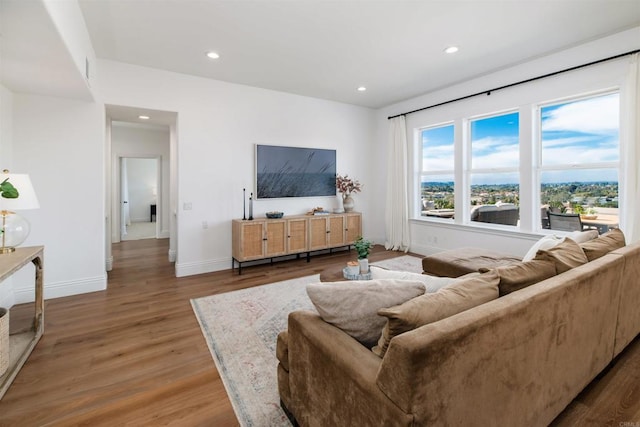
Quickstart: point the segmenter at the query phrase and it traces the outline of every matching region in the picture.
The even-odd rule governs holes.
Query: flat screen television
[[[261,199],[301,197],[336,196],[336,150],[263,145],[256,145],[255,163],[256,167],[256,198]]]

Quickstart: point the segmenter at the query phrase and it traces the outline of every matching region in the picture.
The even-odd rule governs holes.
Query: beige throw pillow
[[[547,250],[539,250],[534,260],[543,260],[552,261],[555,265],[557,274],[560,274],[574,268],[587,263],[588,259],[580,246],[573,240],[567,237],[564,241],[552,248]]]
[[[612,229],[596,239],[580,244],[581,247],[589,261],[599,258],[612,251],[625,246],[626,242],[623,232],[619,229]]]
[[[385,354],[392,338],[405,332],[448,317],[497,298],[499,278],[496,272],[489,272],[484,274],[455,282],[433,293],[427,293],[396,306],[379,310],[378,314],[387,317],[388,321],[383,330],[377,346],[371,350],[381,358]]]
[[[530,261],[504,266],[493,269],[499,276],[500,280],[499,285],[499,295],[503,296],[552,277],[556,274],[556,268],[555,263],[549,260],[532,260]],[[482,268],[479,272],[483,272]]]
[[[459,281],[459,278],[441,277],[432,276],[424,274],[404,271],[389,270],[371,265],[370,269],[373,280],[382,279],[388,279],[411,280],[423,282],[426,288],[426,292],[435,292],[439,289],[452,283]]]
[[[424,293],[426,288],[422,282],[390,279],[378,280],[327,282],[307,285],[307,293],[323,320],[341,329],[360,342],[368,347],[373,346],[380,336],[380,332],[385,323],[386,319],[376,314],[380,308],[400,304]]]

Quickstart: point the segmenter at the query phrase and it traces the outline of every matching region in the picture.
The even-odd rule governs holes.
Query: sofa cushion
[[[481,268],[493,268],[521,261],[520,258],[509,255],[475,247],[465,247],[457,249],[444,251],[427,256],[423,258],[422,263],[424,272],[430,275],[445,277],[459,277],[469,273],[476,272]]]
[[[380,309],[377,313],[388,318],[377,345],[371,350],[382,358],[386,352],[392,338],[405,332],[436,321],[443,319],[494,299],[498,297],[498,288],[499,278],[496,272],[491,272],[461,280],[444,287],[433,293],[426,293],[394,307]]]
[[[387,320],[376,313],[381,308],[400,304],[425,293],[425,286],[423,282],[415,280],[380,279],[376,280],[328,282],[307,285],[307,294],[323,320],[339,328],[363,344],[369,347],[373,346],[380,336],[381,330]]]
[[[574,268],[587,263],[588,259],[580,246],[573,240],[567,237],[562,242],[550,249],[546,250],[539,250],[533,260],[545,260],[552,261],[555,265],[557,274],[560,274]]]
[[[439,277],[405,271],[389,270],[375,266],[371,266],[370,268],[372,279],[376,280],[379,279],[392,279],[407,280],[420,281],[424,283],[427,292],[435,292],[439,289],[452,283],[461,279],[456,278],[444,277]]]
[[[626,244],[624,234],[620,229],[613,229],[595,239],[579,244],[589,261],[599,258],[612,251],[624,247]]]
[[[499,286],[499,295],[503,296],[552,277],[556,275],[556,268],[555,263],[549,260],[532,260],[530,261],[499,267],[493,269],[498,275],[500,279]]]

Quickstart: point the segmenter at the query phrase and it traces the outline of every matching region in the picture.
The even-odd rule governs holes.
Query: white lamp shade
[[[11,199],[5,198],[0,196],[0,210],[15,211],[19,210],[38,209],[39,207],[39,203],[29,176],[26,174],[0,173],[0,182],[2,182],[8,178],[8,182],[12,184],[17,190],[19,194],[19,198]]]

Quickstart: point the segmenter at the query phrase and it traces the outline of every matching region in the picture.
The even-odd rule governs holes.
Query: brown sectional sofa
[[[585,264],[458,314],[404,333],[393,338],[383,359],[341,330],[325,322],[317,314],[301,311],[290,313],[288,329],[278,337],[278,385],[283,406],[301,426],[336,426],[513,425],[546,426],[638,335],[640,329],[640,242],[610,252]]]

